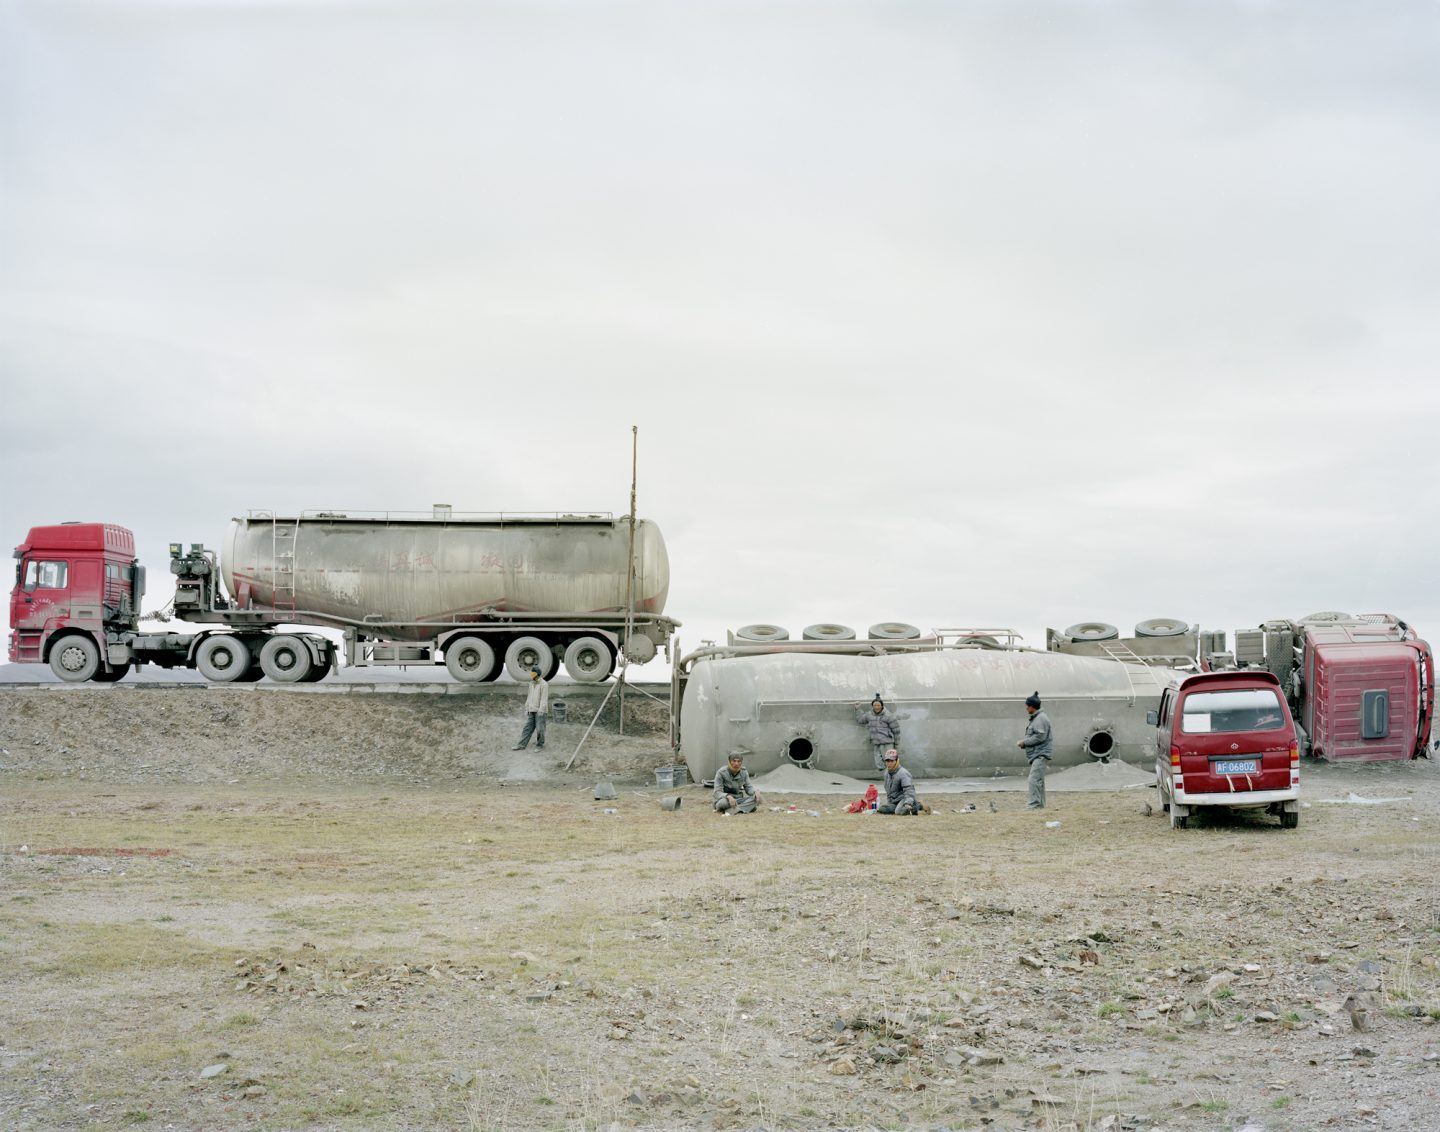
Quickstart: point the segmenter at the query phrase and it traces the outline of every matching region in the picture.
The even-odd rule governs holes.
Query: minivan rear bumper
[[[1248,807],[1267,806],[1275,803],[1298,802],[1299,794],[1298,786],[1284,789],[1224,792],[1190,793],[1178,786],[1174,792],[1174,801],[1180,805],[1194,806],[1215,805],[1237,807]]]

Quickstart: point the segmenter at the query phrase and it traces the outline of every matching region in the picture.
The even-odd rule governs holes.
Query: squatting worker
[[[713,801],[714,810],[721,813],[754,813],[761,802],[750,780],[749,775],[743,764],[743,753],[733,750],[728,757],[727,764],[716,773]]]
[[[895,713],[887,708],[878,690],[868,708],[862,704],[856,704],[856,722],[868,728],[875,768],[879,773],[884,771],[884,753],[892,748],[898,749],[900,738],[900,723]]]
[[[530,685],[528,689],[525,711],[526,721],[521,737],[513,749],[517,751],[525,749],[532,735],[535,734],[537,750],[545,747],[546,722],[548,711],[548,681],[542,678],[539,667],[531,667],[530,672]]]
[[[877,806],[876,813],[906,816],[932,812],[930,805],[919,803],[912,774],[900,765],[898,752],[892,748],[884,752],[884,785],[887,801]]]
[[[1041,701],[1037,690],[1024,700],[1029,719],[1024,737],[1016,745],[1024,750],[1029,761],[1028,794],[1027,809],[1044,809],[1046,800],[1045,781],[1046,769],[1053,753],[1051,722],[1041,708]]]

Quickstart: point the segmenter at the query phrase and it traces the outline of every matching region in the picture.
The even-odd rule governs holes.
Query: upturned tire
[[[539,667],[542,678],[548,680],[553,676],[557,665],[549,644],[537,637],[531,636],[521,636],[512,641],[505,653],[505,668],[511,678],[519,682],[528,681],[531,667]]]
[[[296,683],[305,681],[314,664],[309,649],[304,640],[294,635],[276,635],[267,640],[260,652],[259,662],[263,674],[278,683]]]
[[[1085,622],[1072,625],[1065,629],[1064,636],[1074,641],[1097,642],[1118,639],[1119,632],[1117,627],[1108,623],[1094,622]]]
[[[249,648],[243,640],[231,634],[218,634],[207,637],[198,647],[195,656],[195,667],[205,679],[218,683],[232,683],[242,681],[251,667],[252,656]]]
[[[922,634],[919,628],[908,623],[894,622],[885,622],[872,625],[867,630],[868,639],[877,640],[910,640],[920,638]]]
[[[499,668],[498,658],[491,644],[479,636],[462,636],[449,640],[444,649],[446,667],[453,678],[461,682],[482,682],[493,679]]]
[[[836,623],[817,623],[804,628],[802,632],[802,640],[819,642],[828,641],[852,641],[856,639],[856,634],[854,628]]]
[[[772,624],[757,623],[744,626],[735,631],[735,637],[739,640],[754,643],[775,643],[789,640],[789,633],[785,628]]]
[[[1190,631],[1190,625],[1182,620],[1169,618],[1153,618],[1142,621],[1135,626],[1136,637],[1159,638],[1179,636]]]
[[[614,668],[614,655],[606,641],[596,636],[586,636],[575,639],[564,650],[564,667],[571,678],[579,683],[599,683],[608,678]]]
[[[49,663],[52,672],[62,681],[76,683],[91,680],[101,668],[100,648],[93,639],[87,636],[73,633],[61,638],[51,649]]]

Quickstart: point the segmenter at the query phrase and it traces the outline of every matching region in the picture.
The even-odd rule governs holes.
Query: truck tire
[[[557,666],[549,644],[535,636],[521,636],[512,641],[505,653],[505,669],[516,682],[528,682],[530,678],[529,671],[532,666],[540,667],[542,679],[550,680]]]
[[[77,683],[90,680],[102,669],[99,647],[93,639],[86,635],[71,633],[61,638],[52,646],[49,662],[52,672],[63,681]]]
[[[657,652],[657,645],[650,637],[640,632],[632,632],[625,640],[622,651],[629,661],[638,664],[647,663],[654,658]]]
[[[108,672],[100,668],[91,678],[93,682],[104,683],[113,683],[124,679],[132,669],[133,665],[125,664],[126,665],[112,667]]]
[[[597,636],[586,636],[575,639],[564,650],[564,667],[571,678],[579,683],[599,683],[608,678],[614,667],[614,656],[607,642]]]
[[[469,635],[453,638],[447,642],[444,649],[446,667],[454,679],[461,682],[483,682],[491,679],[498,670],[497,657],[491,644],[480,636]]]
[[[802,632],[802,640],[809,641],[852,641],[856,639],[855,630],[847,626],[836,623],[818,623],[805,627]]]
[[[260,652],[259,663],[264,675],[278,683],[296,683],[304,681],[314,666],[310,651],[305,641],[298,636],[282,634],[273,636],[266,641]]]
[[[1118,629],[1113,625],[1107,623],[1093,622],[1085,622],[1072,625],[1066,628],[1063,635],[1075,641],[1092,642],[1107,641],[1117,639],[1119,635]]]
[[[1169,618],[1152,618],[1140,622],[1135,627],[1136,637],[1157,638],[1180,636],[1190,631],[1190,625],[1182,620]]]
[[[917,639],[921,637],[921,630],[917,627],[906,623],[896,622],[885,622],[871,625],[867,631],[868,638],[876,640],[906,640]]]
[[[770,624],[758,623],[744,626],[736,630],[734,634],[737,640],[749,643],[775,643],[789,640],[789,631],[782,627]]]
[[[250,650],[242,639],[232,634],[215,634],[202,641],[195,654],[195,667],[205,679],[218,683],[229,683],[240,682],[251,668],[252,658]]]

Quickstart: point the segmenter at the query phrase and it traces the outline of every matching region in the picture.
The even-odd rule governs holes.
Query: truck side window
[[[27,592],[39,588],[62,589],[66,587],[68,576],[68,563],[63,561],[38,561],[32,560],[27,563],[24,588]]]

